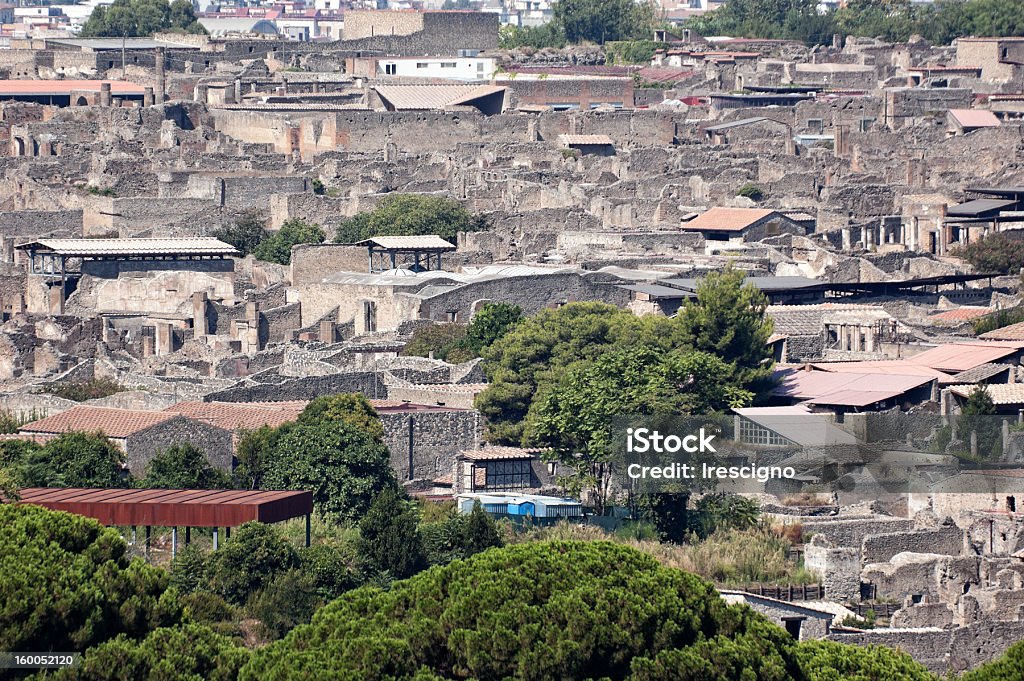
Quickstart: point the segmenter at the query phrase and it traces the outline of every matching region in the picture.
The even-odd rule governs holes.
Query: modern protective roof
[[[215,238],[205,237],[192,237],[190,238],[165,238],[161,239],[143,238],[111,239],[41,239],[16,246],[18,249],[74,257],[104,257],[121,256],[125,257],[191,255],[229,256],[237,254],[236,248]]]
[[[157,411],[125,410],[113,408],[79,405],[66,411],[25,424],[19,430],[26,432],[59,433],[80,432],[102,432],[112,438],[124,438],[179,417],[179,414]]]
[[[936,379],[941,383],[951,383],[951,377],[948,373],[913,362],[912,359],[892,360],[855,361],[843,362],[818,362],[813,364],[814,368],[824,372],[842,374],[869,374],[877,376],[905,376],[926,377],[930,379]]]
[[[939,346],[908,358],[909,362],[941,371],[958,373],[981,365],[1003,359],[1021,351],[1022,345],[1018,343],[1008,342],[978,342],[976,343],[952,343]]]
[[[562,134],[557,137],[560,144],[567,147],[572,146],[613,146],[613,142],[609,135],[593,134],[589,135],[581,134]]]
[[[74,91],[100,92],[102,83],[110,83],[112,95],[135,95],[140,97],[144,95],[144,88],[133,83],[121,81],[85,80],[0,80],[0,97],[9,96],[67,96]]]
[[[962,128],[968,129],[988,127],[998,127],[1002,124],[993,112],[986,110],[964,109],[950,109],[948,113]]]
[[[397,110],[434,110],[466,104],[483,97],[505,92],[506,88],[500,86],[449,84],[384,84],[372,86],[378,95]]]
[[[251,521],[273,523],[312,513],[312,492],[306,491],[113,489],[63,488],[27,488],[20,491],[20,502],[91,517],[106,525],[126,526],[203,527],[232,527]]]
[[[987,214],[995,214],[1001,211],[1010,209],[1018,203],[1011,200],[987,199],[976,199],[964,203],[951,206],[947,208],[947,215],[952,216],[977,217]]]
[[[358,242],[354,245],[371,246],[389,250],[407,250],[424,251],[428,250],[441,251],[456,251],[456,246],[437,235],[425,235],[423,236],[378,236]]]
[[[773,394],[777,396],[787,397],[815,404],[843,406],[865,406],[891,399],[931,382],[932,378],[928,376],[912,375],[880,374],[866,370],[862,373],[795,370],[785,370],[776,373],[781,379]]]
[[[682,229],[688,231],[741,231],[770,216],[777,213],[777,211],[767,209],[714,207],[690,221],[682,224]]]
[[[806,288],[821,286],[821,281],[799,276],[767,276],[759,277],[745,277],[744,284],[752,285],[760,290],[769,292],[780,291],[798,290]],[[695,291],[701,280],[694,278],[673,278],[661,280],[662,282],[690,291]]]
[[[178,49],[200,50],[198,46],[185,43],[155,40],[148,38],[63,38],[61,39],[46,39],[46,43],[89,49],[94,51],[111,50],[152,50],[159,47]]]

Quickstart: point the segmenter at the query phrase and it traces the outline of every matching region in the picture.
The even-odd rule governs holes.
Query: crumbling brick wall
[[[432,479],[451,472],[458,452],[475,449],[481,436],[481,421],[479,412],[475,410],[453,410],[400,413],[379,412],[385,431],[385,439],[391,453],[391,464],[399,480]]]

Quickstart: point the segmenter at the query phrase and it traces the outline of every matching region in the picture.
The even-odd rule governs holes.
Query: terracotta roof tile
[[[710,230],[721,231],[741,231],[776,212],[776,211],[768,209],[713,207],[696,218],[683,224],[682,229],[690,231]]]
[[[165,412],[178,413],[230,431],[245,430],[253,430],[265,426],[277,427],[287,422],[295,421],[305,407],[306,402],[256,403],[199,402],[198,401],[178,403],[167,408]]]
[[[537,449],[529,449],[517,447],[501,446],[493,446],[476,450],[460,451],[460,456],[468,460],[475,461],[512,460],[531,459],[536,458],[537,454],[545,450]]]
[[[159,411],[126,410],[82,405],[60,413],[24,425],[19,430],[26,433],[53,433],[60,434],[72,432],[102,432],[112,438],[123,438],[148,429],[154,426],[179,417],[178,414]]]

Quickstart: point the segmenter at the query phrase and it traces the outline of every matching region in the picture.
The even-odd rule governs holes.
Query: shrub
[[[269,235],[266,229],[266,217],[263,212],[257,209],[251,209],[246,211],[236,219],[234,223],[212,233],[212,236],[235,247],[242,257],[252,254]]]
[[[766,195],[763,190],[758,186],[752,183],[747,183],[740,188],[737,192],[737,196],[748,198],[756,202],[763,201]]]
[[[1019,272],[1024,265],[1024,240],[1013,238],[1005,234],[991,234],[955,250],[954,254],[970,263],[975,270],[985,273],[1006,274]]]
[[[319,225],[309,223],[300,219],[291,219],[284,223],[278,231],[264,238],[254,250],[253,253],[258,260],[285,265],[290,264],[292,247],[299,244],[316,243],[322,243],[326,237],[325,233]]]
[[[51,394],[61,398],[79,402],[83,402],[88,400],[105,398],[122,391],[124,388],[114,380],[102,378],[85,381],[63,382],[45,384],[40,388],[40,392]]]

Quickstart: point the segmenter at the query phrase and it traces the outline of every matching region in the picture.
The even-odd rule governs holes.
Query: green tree
[[[649,333],[654,329],[671,325],[671,320],[647,318],[641,319],[630,313],[604,303],[571,303],[555,310],[545,310],[517,324],[502,337],[483,350],[484,368],[489,380],[489,387],[477,397],[476,406],[487,419],[487,437],[491,442],[505,444],[521,444],[525,427],[524,422],[537,396],[542,395],[560,380],[567,367],[576,362],[594,359],[612,349],[636,344],[649,335],[667,344],[675,342],[668,328],[658,333]]]
[[[231,540],[225,542],[223,547],[209,555],[207,571],[210,590],[219,595],[232,604],[244,605],[250,596],[269,585],[276,576],[299,565],[299,553],[269,525],[250,521],[240,526]]]
[[[957,681],[1018,681],[1024,677],[1024,642],[1018,642],[1013,645],[999,658],[965,673],[959,677]]]
[[[312,490],[316,507],[319,511],[350,520],[358,519],[367,511],[374,496],[386,488],[394,487],[396,483],[389,461],[388,448],[371,433],[343,421],[295,425],[277,439],[264,466],[263,485],[272,489],[291,489]]]
[[[75,433],[64,434],[48,442],[42,448],[30,450],[22,470],[24,486],[35,487],[128,487],[128,479],[125,469],[125,457],[121,450],[102,434]]]
[[[568,41],[572,43],[588,42],[602,44],[608,41],[615,41],[635,39],[650,39],[655,25],[655,11],[653,3],[630,0],[558,0],[553,7],[553,19],[563,30]]]
[[[296,423],[286,423],[278,427],[263,426],[255,430],[244,432],[239,439],[235,455],[237,462],[233,475],[233,482],[235,487],[241,489],[258,489],[264,486],[263,480],[268,464],[273,458],[278,441],[294,427]]]
[[[315,244],[322,243],[326,237],[325,233],[321,227],[296,218],[286,221],[277,232],[272,233],[261,241],[253,253],[258,260],[285,265],[290,264],[292,246],[311,243]]]
[[[878,681],[882,679],[904,681],[938,681],[937,677],[905,653],[881,646],[873,645],[863,647],[846,645],[830,641],[807,641],[796,648],[796,655],[808,681]],[[987,681],[991,677],[978,677],[983,678]]]
[[[1011,274],[1020,272],[1024,265],[1024,240],[1020,240],[1004,234],[993,234],[977,240],[955,250],[955,255],[964,259],[976,270],[983,273]]]
[[[308,577],[317,596],[325,603],[360,585],[360,578],[356,570],[352,568],[346,555],[340,547],[328,544],[317,544],[300,549],[301,571]]]
[[[156,629],[139,642],[122,636],[87,650],[79,666],[63,669],[45,677],[61,681],[120,681],[125,679],[152,680],[163,679],[181,681],[234,681],[241,667],[248,660],[248,651],[228,638],[203,625],[191,623],[180,626]]]
[[[198,23],[191,2],[187,0],[175,0],[170,3],[166,0],[115,0],[111,5],[100,5],[95,8],[83,26],[80,34],[84,37],[145,37],[161,31],[175,30],[191,33],[205,33],[205,29]]]
[[[501,547],[503,543],[494,520],[484,511],[478,501],[470,514],[456,513],[438,522],[421,523],[420,530],[427,562],[432,565],[445,565],[457,559],[463,559],[492,547]]]
[[[397,487],[388,487],[377,496],[359,525],[360,533],[357,550],[366,574],[380,576],[386,579],[404,579],[413,575],[425,568],[427,563],[418,526],[418,519],[415,507]]]
[[[595,360],[577,364],[566,372],[558,385],[544,395],[526,421],[526,439],[528,444],[549,447],[562,465],[574,471],[568,486],[574,494],[586,489],[599,513],[603,513],[612,493],[611,482],[613,475],[611,460],[616,452],[613,441],[616,416],[651,415],[703,414],[747,404],[753,396],[729,383],[733,380],[730,366],[713,355],[701,352],[666,352],[640,345],[609,352]]]
[[[157,454],[147,465],[144,478],[139,482],[139,486],[145,488],[174,489],[222,489],[230,487],[230,480],[225,473],[211,465],[203,451],[189,443],[173,446]]]
[[[749,609],[726,604],[708,583],[688,573],[660,566],[655,559],[630,548],[606,542],[555,542],[523,544],[487,551],[393,584],[387,591],[367,586],[349,593],[320,610],[311,625],[297,628],[282,641],[255,652],[239,680],[308,678],[391,679],[398,681],[450,678],[505,679],[641,679],[646,681],[680,679],[765,681],[801,677],[791,637]]]
[[[377,440],[382,442],[384,437],[383,425],[375,409],[362,393],[340,393],[338,394],[318,397],[311,401],[300,414],[298,422],[303,425],[310,425],[326,422],[344,422],[369,434]]]
[[[308,623],[315,610],[324,604],[318,596],[312,580],[300,569],[292,569],[278,575],[263,589],[252,596],[248,611],[261,622],[264,633],[275,639],[280,638],[298,625]]]
[[[766,316],[767,298],[754,285],[744,283],[744,272],[734,269],[710,273],[698,283],[695,301],[689,301],[677,316],[690,348],[714,355],[733,366],[734,384],[759,392],[769,389],[772,369],[772,352],[767,342],[772,333],[772,320]]]
[[[504,25],[499,28],[499,47],[508,50],[524,47],[539,49],[548,48],[563,48],[566,44],[566,38],[564,29],[559,23],[552,21],[540,26],[532,27],[526,26],[520,27],[512,25]]]
[[[11,651],[82,650],[122,634],[132,638],[142,637],[154,628],[176,624],[181,616],[181,607],[174,590],[168,590],[168,573],[138,560],[128,560],[126,544],[117,533],[84,516],[50,511],[36,506],[1,504],[0,510],[0,607],[0,650]]]
[[[437,235],[454,243],[459,232],[479,231],[488,227],[487,222],[480,216],[474,216],[457,201],[443,197],[414,194],[390,194],[382,199],[373,211],[361,213],[340,223],[333,241],[340,243],[353,243],[378,236],[410,236]]]
[[[250,209],[243,212],[232,224],[212,233],[212,236],[235,247],[243,257],[254,253],[261,243],[267,238],[269,234],[266,228],[266,215],[258,209]]]
[[[471,351],[478,356],[484,350],[506,334],[523,319],[523,312],[519,306],[507,303],[485,303],[473,316],[466,330],[467,343]]]
[[[179,550],[170,565],[170,584],[177,589],[180,594],[185,595],[199,591],[205,588],[207,584],[209,560],[206,555],[194,544]]]

